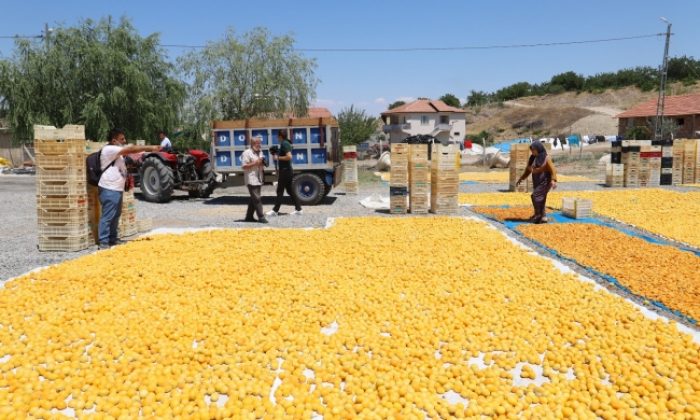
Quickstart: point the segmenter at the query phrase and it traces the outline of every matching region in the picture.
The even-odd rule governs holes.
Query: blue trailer
[[[285,131],[292,145],[293,191],[303,205],[316,205],[336,186],[342,181],[342,149],[337,121],[333,118],[292,118],[290,119],[259,119],[216,121],[212,123],[211,155],[214,162],[214,171],[222,176],[222,184],[233,184],[236,179],[241,180],[243,173],[241,162],[242,153],[249,147],[251,138],[261,136],[262,151],[269,164],[265,171],[264,182],[274,182],[277,177],[274,163],[270,158],[270,147],[278,145],[278,131]]]

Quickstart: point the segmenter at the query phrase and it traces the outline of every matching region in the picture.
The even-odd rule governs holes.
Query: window
[[[678,118],[676,121],[679,126],[683,126],[684,124],[684,118]]]
[[[406,124],[406,118],[404,115],[402,118],[402,124]]]
[[[421,125],[428,125],[429,123],[429,117],[424,115],[425,116],[421,116]]]
[[[449,116],[447,115],[441,115],[440,118],[440,124],[449,124]]]

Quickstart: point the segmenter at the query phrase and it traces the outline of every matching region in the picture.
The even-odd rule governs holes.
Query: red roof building
[[[671,119],[677,124],[678,129],[673,135],[678,138],[693,138],[698,137],[697,132],[700,131],[700,94],[688,94],[690,95],[669,96],[665,98],[664,111],[664,118]],[[657,99],[651,99],[617,115],[619,119],[618,134],[624,137],[627,132],[636,127],[646,127],[653,135],[657,104]]]

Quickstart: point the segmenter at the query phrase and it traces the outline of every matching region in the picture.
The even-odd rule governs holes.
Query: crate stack
[[[509,166],[510,170],[509,181],[509,187],[510,191],[527,192],[531,190],[530,183],[531,182],[529,178],[524,180],[520,185],[516,186],[517,181],[526,169],[530,155],[529,144],[521,143],[511,145]]]
[[[684,145],[684,141],[679,139],[680,140],[674,140],[672,146],[672,159],[672,185],[679,185],[683,183]]]
[[[639,182],[641,158],[640,154],[641,152],[641,147],[637,141],[631,140],[627,141],[622,141],[622,162],[624,166],[624,187],[639,187]]]
[[[346,194],[358,194],[358,177],[357,154],[357,146],[343,146],[343,182]]]
[[[697,160],[697,141],[689,140],[685,140],[683,143],[683,158],[682,181],[683,184],[690,184],[694,183],[696,178],[695,176]]]
[[[391,148],[390,189],[390,213],[395,214],[405,214],[408,210],[408,190],[409,176],[408,159],[409,145],[404,143],[392,143]]]
[[[696,159],[695,164],[695,179],[694,183],[698,184],[699,182],[700,184],[700,140],[693,140],[693,143],[694,141],[696,147],[695,152]]]
[[[118,233],[120,239],[138,234],[138,225],[136,215],[134,191],[132,190],[123,193],[122,206],[119,222]]]
[[[72,252],[86,249],[89,245],[86,180],[84,126],[74,126],[68,125],[60,129],[50,126],[34,126],[34,147],[36,155],[36,184],[38,223],[38,248],[42,251],[63,251]]]
[[[624,187],[624,164],[618,163],[611,163],[606,165],[606,176],[605,185],[609,187]]]
[[[431,212],[437,214],[456,214],[458,210],[459,174],[456,155],[460,155],[459,149],[453,145],[434,144],[432,149],[431,160],[431,185],[430,204]]]
[[[660,182],[662,150],[660,145],[641,145],[640,150],[639,187],[658,187]]]
[[[673,157],[674,151],[673,146],[671,141],[664,141],[662,145],[661,144],[662,149],[661,166],[660,185],[673,185]]]
[[[430,202],[430,187],[428,153],[428,144],[409,144],[409,206],[411,214],[424,214],[428,213]],[[451,164],[454,165],[454,157]]]
[[[622,141],[620,140],[615,140],[611,142],[611,163],[614,164],[622,164]]]

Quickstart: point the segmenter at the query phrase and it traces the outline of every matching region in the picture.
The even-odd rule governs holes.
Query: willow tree
[[[314,96],[317,82],[314,72],[316,65],[315,60],[306,58],[293,48],[294,40],[291,36],[273,36],[266,28],[256,28],[238,38],[231,28],[226,33],[222,40],[207,44],[205,48],[191,52],[182,57],[179,62],[184,79],[189,81],[185,117],[190,128],[198,135],[207,133],[211,119],[241,119],[266,116],[279,117],[290,113],[299,116],[305,115]]]
[[[114,26],[110,18],[98,21],[86,20],[74,27],[57,27],[49,38],[41,41],[19,40],[16,44],[12,58],[0,61],[0,96],[6,108],[7,117],[17,139],[24,140],[32,139],[32,124],[47,124],[59,126],[67,124],[85,124],[87,138],[103,140],[111,126],[123,127],[130,138],[153,138],[159,129],[171,129],[177,127],[185,93],[184,84],[175,77],[173,67],[167,62],[164,50],[160,47],[158,34],[141,37],[125,17]]]

